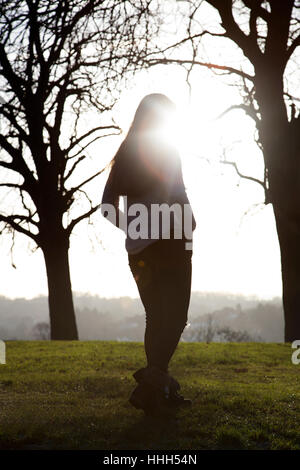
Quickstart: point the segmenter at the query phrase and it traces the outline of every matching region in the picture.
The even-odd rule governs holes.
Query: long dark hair
[[[119,194],[124,195],[137,195],[145,192],[155,185],[160,184],[156,174],[151,171],[151,166],[145,165],[145,159],[141,158],[146,151],[152,155],[159,150],[161,154],[167,145],[160,141],[158,136],[158,132],[161,127],[175,110],[175,105],[165,94],[155,93],[145,96],[141,101],[135,113],[133,121],[126,136],[115,155],[109,164],[111,170],[110,175],[117,186]]]

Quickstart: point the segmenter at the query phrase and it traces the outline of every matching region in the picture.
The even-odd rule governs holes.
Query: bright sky
[[[190,104],[188,90],[183,71],[174,66],[168,67],[161,66],[154,70],[139,74],[129,90],[124,91],[114,114],[124,131],[123,137],[104,139],[90,152],[92,168],[101,168],[113,157],[130,124],[139,101],[144,95],[154,92],[165,93],[176,103],[182,132],[177,140],[181,155],[185,182],[197,223],[194,235],[193,270],[192,291],[217,291],[255,295],[265,298],[281,295],[280,257],[272,207],[263,205],[264,194],[259,185],[239,178],[232,167],[218,163],[224,143],[231,152],[228,157],[237,161],[242,172],[261,178],[263,169],[261,156],[253,142],[253,126],[250,119],[244,116],[241,111],[233,111],[219,120],[214,119],[232,103],[240,103],[238,92],[222,83],[222,79],[212,77],[211,73],[202,69],[194,74],[192,84],[192,94]],[[106,297],[127,295],[137,297],[138,292],[129,269],[125,247],[125,235],[103,218],[99,212],[93,218],[93,227],[84,222],[77,227],[71,239],[70,261],[73,291],[94,294]],[[0,294],[12,297],[32,297],[47,293],[45,270],[40,250],[32,254],[27,249],[28,242],[24,237],[18,236],[13,258],[17,269],[11,267],[8,238],[0,238],[0,246],[2,262],[0,268],[1,285]],[[93,188],[95,196],[101,197],[107,173],[104,173]],[[231,148],[229,143],[236,142]]]
[[[241,172],[259,178],[263,177],[263,164],[262,157],[254,141],[254,126],[250,118],[246,117],[242,111],[232,111],[219,120],[215,119],[231,105],[242,103],[238,90],[225,84],[223,79],[202,68],[195,69],[190,80],[192,93],[190,98],[185,72],[177,66],[160,66],[138,74],[129,89],[124,89],[113,115],[124,131],[123,136],[103,139],[89,149],[90,158],[79,171],[79,178],[86,178],[110,161],[125,135],[139,102],[146,94],[156,92],[163,93],[173,100],[177,106],[181,132],[176,134],[176,141],[181,154],[185,184],[197,223],[194,240],[192,291],[219,291],[270,298],[281,295],[280,255],[272,207],[263,205],[264,197],[263,190],[258,184],[239,178],[231,166],[218,163],[225,149],[228,159],[236,161]],[[70,261],[73,291],[108,297],[127,295],[137,297],[138,292],[130,271],[125,246],[125,234],[105,220],[98,211],[93,218],[93,226],[83,222],[75,230],[71,238]],[[47,293],[47,284],[43,259],[40,249],[33,254],[28,249],[29,240],[20,235],[16,239],[13,261],[17,268],[11,267],[10,242],[8,237],[0,237],[1,264],[0,269],[0,295],[29,298]],[[207,40],[206,45],[209,57],[217,63],[224,63],[229,53],[231,65],[239,67],[242,56],[224,41],[216,47],[215,38]],[[90,194],[99,202],[107,176],[105,171],[90,188]],[[99,125],[98,118],[91,114],[84,119],[86,128]],[[204,12],[202,16],[210,23],[213,15],[212,10]],[[170,19],[169,29],[170,33],[179,26],[171,22],[172,16],[165,16]],[[162,4],[173,9],[174,1]]]

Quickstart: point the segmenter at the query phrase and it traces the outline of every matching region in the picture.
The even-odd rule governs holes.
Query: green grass
[[[235,343],[224,344],[180,343],[170,364],[170,372],[180,381],[183,394],[193,399],[193,407],[178,412],[172,417],[161,420],[146,418],[142,412],[133,408],[128,402],[128,398],[135,384],[132,373],[145,364],[143,343],[113,342],[19,342],[7,342],[6,365],[0,365],[0,449],[229,449],[300,449],[300,367],[291,363],[291,348],[289,344]]]

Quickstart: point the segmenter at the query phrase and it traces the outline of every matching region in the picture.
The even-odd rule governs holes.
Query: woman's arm
[[[116,168],[114,164],[111,170],[104,189],[102,197],[101,206],[101,212],[104,217],[108,219],[111,223],[117,227],[122,229],[123,227],[120,226],[120,217],[122,217],[123,213],[119,208],[119,199],[120,195],[118,189],[118,184],[116,173]]]
[[[190,210],[192,219],[192,230],[196,229],[196,221],[187,195],[182,172],[182,168],[181,159],[178,153],[176,156],[176,168],[175,170],[172,190],[172,194],[174,201],[172,202],[177,202],[183,205],[188,205],[188,209]]]

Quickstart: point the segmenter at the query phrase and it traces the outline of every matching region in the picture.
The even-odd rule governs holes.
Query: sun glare
[[[199,132],[196,131],[195,122],[199,121],[199,117],[196,113],[192,114],[192,107],[186,106],[182,107],[175,112],[169,115],[167,120],[161,126],[159,130],[159,138],[169,144],[174,146],[183,153],[184,157],[199,145]]]

